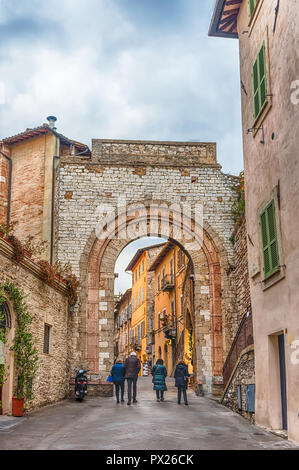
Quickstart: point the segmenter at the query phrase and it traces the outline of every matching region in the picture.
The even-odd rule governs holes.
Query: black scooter
[[[89,371],[85,370],[82,369],[77,372],[75,380],[75,392],[76,400],[80,402],[82,402],[84,398],[87,393],[87,386],[88,380],[85,374]]]

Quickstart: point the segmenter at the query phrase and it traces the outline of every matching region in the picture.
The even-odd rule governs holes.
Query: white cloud
[[[6,104],[0,107],[0,137],[4,137],[41,124],[50,113],[58,117],[58,130],[67,135],[90,145],[92,137],[109,138],[187,140],[218,141],[219,162],[224,166],[224,171],[236,173],[242,169],[239,77],[237,41],[208,38],[207,33],[212,10],[211,1],[183,0],[173,4],[172,14],[167,15],[172,4],[169,0],[162,5],[155,0],[151,0],[152,7],[141,1],[138,8],[132,8],[132,3],[120,0],[71,0],[42,2],[35,0],[3,0],[0,4],[0,21],[5,27],[6,35],[0,46],[0,76],[5,85],[6,95]]]

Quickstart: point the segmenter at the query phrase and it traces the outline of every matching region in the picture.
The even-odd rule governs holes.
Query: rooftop
[[[132,271],[138,261],[144,252],[149,251],[149,250],[165,246],[168,243],[160,243],[162,244],[158,244],[147,247],[137,250],[137,251],[127,267],[125,271]]]
[[[209,36],[231,38],[238,38],[237,24],[237,20],[240,8],[243,0],[216,0],[216,2],[212,19],[209,31]]]

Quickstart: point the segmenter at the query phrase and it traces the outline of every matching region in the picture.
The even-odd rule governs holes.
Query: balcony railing
[[[242,319],[228,355],[223,368],[223,381],[225,387],[229,380],[235,366],[243,350],[249,346],[254,345],[253,335],[253,331],[252,316],[251,314],[245,315]]]
[[[168,291],[173,289],[174,287],[174,276],[171,274],[163,277],[161,281],[161,287],[162,291]]]

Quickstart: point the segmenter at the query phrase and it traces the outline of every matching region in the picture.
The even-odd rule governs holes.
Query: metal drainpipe
[[[8,192],[8,196],[7,215],[7,227],[9,226],[10,220],[11,204],[11,200],[12,182],[12,162],[11,158],[1,151],[0,152],[9,162],[9,173]]]
[[[51,237],[50,256],[50,264],[53,264],[54,240],[54,216],[55,196],[55,166],[56,160],[60,160],[60,156],[53,156],[52,178],[52,197],[51,216]]]
[[[51,236],[50,257],[50,264],[53,264],[54,240],[54,216],[55,196],[55,162],[60,159],[60,156],[57,156],[58,148],[58,142],[59,138],[60,137],[56,136],[55,149],[55,155],[53,156],[52,177],[52,196],[51,217]]]

